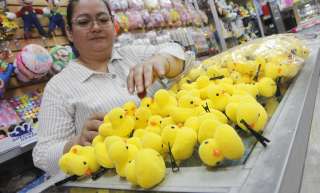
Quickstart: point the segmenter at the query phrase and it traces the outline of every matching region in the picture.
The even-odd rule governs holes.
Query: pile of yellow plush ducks
[[[146,189],[152,188],[161,182],[166,176],[166,164],[171,162],[172,171],[177,171],[181,163],[191,157],[196,150],[204,166],[215,167],[224,160],[240,160],[245,152],[245,146],[235,127],[241,128],[244,132],[255,137],[264,147],[270,141],[261,134],[268,120],[274,112],[290,81],[299,71],[304,60],[309,54],[308,50],[296,37],[289,35],[277,35],[258,40],[226,52],[203,61],[200,66],[195,67],[168,90],[162,89],[158,90],[153,97],[144,97],[138,107],[134,102],[130,101],[119,107],[113,109],[105,115],[104,122],[99,128],[99,134],[93,141],[92,146],[83,147],[78,145],[71,148],[70,152],[63,155],[59,162],[61,170],[70,175],[83,176],[100,175],[108,169],[115,168],[116,173],[133,184]]]

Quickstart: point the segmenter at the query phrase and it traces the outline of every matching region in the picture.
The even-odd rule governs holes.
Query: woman
[[[118,50],[113,49],[113,43],[115,38],[115,34],[113,22],[108,5],[104,0],[70,0],[67,9],[67,34],[69,40],[77,51],[78,55],[77,59],[73,61],[61,72],[50,80],[46,86],[41,106],[41,111],[39,115],[39,119],[38,142],[34,149],[33,154],[34,165],[38,167],[52,175],[56,174],[59,170],[58,165],[58,159],[65,153],[75,144],[86,145],[90,145],[93,138],[98,134],[97,130],[103,120],[103,116],[114,107],[119,106],[130,100],[139,101],[139,98],[132,93],[142,93],[155,81],[155,77],[164,76],[171,78],[181,73],[184,67],[184,53],[180,46],[173,44],[169,44],[158,46],[130,46],[122,48]]]

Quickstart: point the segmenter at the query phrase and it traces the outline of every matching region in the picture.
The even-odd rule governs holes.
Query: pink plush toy
[[[15,67],[15,73],[17,74],[17,78],[21,81],[26,82],[43,77],[44,76],[48,73],[52,66],[52,59],[48,51],[44,48],[38,45],[34,44],[30,44],[26,46],[16,55],[16,58],[14,62]]]

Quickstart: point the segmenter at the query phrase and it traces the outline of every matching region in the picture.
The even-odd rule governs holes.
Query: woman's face
[[[72,28],[68,32],[68,37],[70,41],[74,43],[74,45],[79,52],[80,56],[86,56],[93,57],[97,59],[103,57],[110,57],[112,52],[113,42],[115,35],[113,23],[111,17],[105,4],[100,0],[80,0],[75,6],[73,11],[72,22]]]

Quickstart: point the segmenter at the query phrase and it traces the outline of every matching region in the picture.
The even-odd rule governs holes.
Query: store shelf
[[[1,153],[0,156],[0,164],[5,162],[18,156],[24,153],[32,150],[35,144],[35,143],[36,142],[32,143],[26,146],[22,147],[18,146],[19,147],[15,147],[4,153]]]

